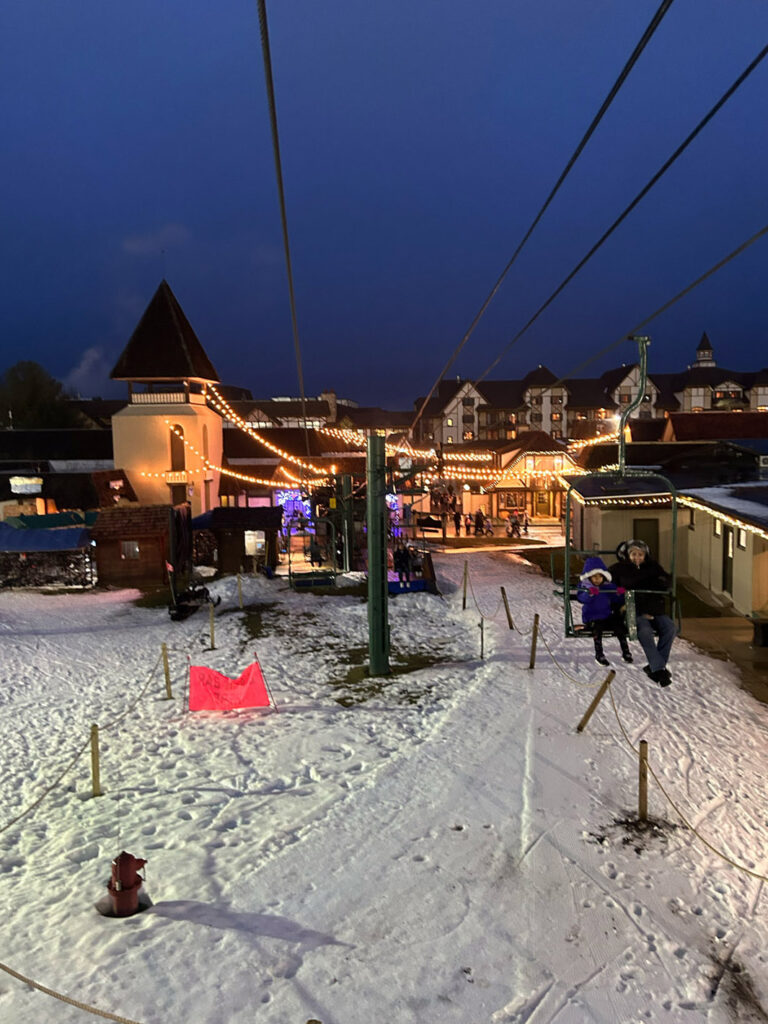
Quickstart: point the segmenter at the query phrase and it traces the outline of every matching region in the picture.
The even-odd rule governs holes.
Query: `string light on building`
[[[444,451],[442,456],[444,460],[449,461],[476,462],[486,462],[494,460],[492,452],[450,452]]]
[[[720,521],[726,525],[746,531],[762,538],[768,541],[768,530],[713,508],[687,496],[678,495],[678,504],[706,513],[716,520]]]
[[[571,442],[569,445],[569,451],[580,451],[585,447],[602,444],[615,443],[619,440],[619,432],[600,435],[587,439]]]

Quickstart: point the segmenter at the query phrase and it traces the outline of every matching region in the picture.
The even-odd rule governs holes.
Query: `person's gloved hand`
[[[599,588],[594,586],[590,586],[589,591],[590,595],[594,596],[599,594]]]
[[[621,587],[617,587],[616,592],[619,595],[624,595],[626,592],[625,588]]]

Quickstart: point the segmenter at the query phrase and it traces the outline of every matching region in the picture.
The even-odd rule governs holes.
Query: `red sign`
[[[254,662],[246,668],[239,678],[234,680],[208,667],[190,666],[189,711],[208,710],[229,710],[239,708],[268,707],[270,702],[265,683],[258,663]]]

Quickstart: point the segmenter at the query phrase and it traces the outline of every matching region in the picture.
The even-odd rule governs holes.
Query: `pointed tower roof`
[[[705,330],[705,332],[702,335],[701,339],[697,348],[696,352],[712,351],[712,345]]]
[[[219,377],[167,282],[163,279],[135,329],[111,373],[111,379],[145,381],[198,379],[219,382]]]

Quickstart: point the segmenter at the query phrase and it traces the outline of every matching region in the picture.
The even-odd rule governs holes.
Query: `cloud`
[[[182,245],[191,238],[191,233],[185,225],[177,223],[168,223],[154,231],[150,231],[143,234],[130,235],[122,240],[122,250],[130,254],[139,256],[155,255],[165,250]]]
[[[107,362],[103,350],[98,347],[90,347],[84,351],[77,366],[73,369],[63,378],[62,382],[66,390],[77,395],[87,396],[96,394],[103,395],[109,388],[110,383],[109,378],[111,367]]]

